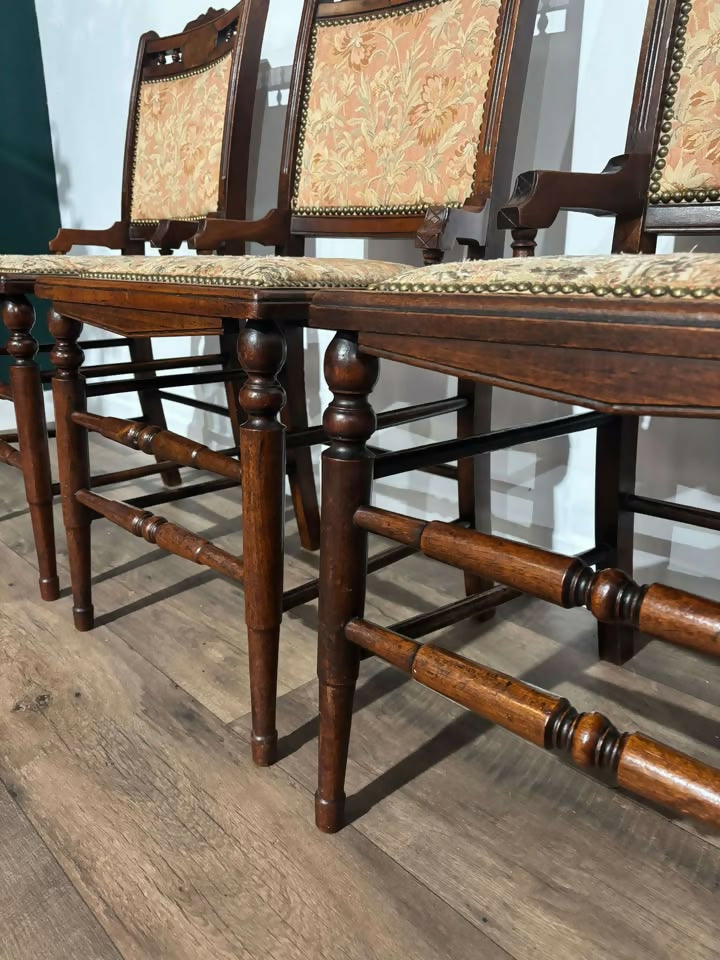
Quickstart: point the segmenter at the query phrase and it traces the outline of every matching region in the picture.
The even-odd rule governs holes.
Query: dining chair
[[[252,125],[261,46],[269,0],[244,0],[228,11],[212,10],[188,24],[181,33],[164,38],[151,31],[140,38],[131,91],[121,196],[121,219],[105,230],[61,229],[49,245],[54,254],[65,254],[75,245],[101,246],[138,256],[150,244],[168,256],[190,237],[210,211],[218,218],[242,218],[246,210]],[[10,339],[1,351],[13,359],[7,383],[0,383],[0,398],[14,403],[18,430],[0,436],[0,461],[22,470],[39,565],[41,596],[48,601],[58,598],[58,584],[52,502],[60,487],[52,482],[42,387],[50,381],[51,372],[41,371],[35,361],[38,345],[32,334],[35,316],[29,298],[38,276],[57,267],[58,257],[42,256],[0,256],[0,311]],[[85,367],[89,395],[110,397],[129,392],[138,393],[143,419],[165,428],[164,402],[178,403],[230,417],[235,446],[239,443],[239,425],[243,417],[237,398],[239,372],[234,337],[221,335],[219,349],[207,355],[154,359],[150,337],[140,336],[83,340],[83,351],[128,347],[131,361]],[[310,454],[301,450],[288,467],[303,546],[315,550],[319,534],[319,521]],[[181,478],[176,464],[165,461],[154,467],[144,467],[93,477],[95,487],[159,472],[167,486],[178,486]],[[226,385],[227,405],[218,405],[170,391],[174,388],[220,382]],[[289,390],[288,421],[306,425],[304,386],[300,381]],[[224,242],[223,252],[242,253],[243,243]],[[293,342],[294,369],[302,370],[302,352]],[[74,258],[66,256],[61,264],[70,271]],[[49,352],[51,344],[42,344],[40,352]],[[185,491],[172,492],[179,499]]]
[[[389,629],[363,620],[368,531],[498,583],[485,596],[491,607],[525,593],[564,607],[586,606],[599,622],[602,654],[620,663],[632,653],[635,630],[714,656],[720,655],[720,604],[663,585],[640,586],[632,578],[632,519],[634,512],[720,530],[720,514],[639,497],[634,488],[638,416],[720,418],[720,254],[652,253],[659,234],[704,235],[720,230],[720,161],[715,150],[720,48],[712,41],[713,3],[655,0],[649,7],[625,157],[615,158],[601,175],[537,172],[521,176],[514,198],[499,216],[521,253],[531,252],[536,230],[551,224],[561,208],[616,216],[613,253],[603,256],[555,256],[435,265],[400,274],[366,292],[318,294],[311,311],[311,326],[341,328],[325,355],[326,380],[334,397],[324,416],[330,444],[323,457],[319,638],[320,747],[316,817],[319,828],[331,832],[343,825],[345,771],[360,651],[381,656],[421,682],[544,748],[569,752],[572,761],[651,801],[720,824],[720,772],[638,734],[622,734],[599,714],[580,714],[562,698],[418,640],[466,615],[463,601]],[[368,397],[377,379],[379,357],[583,406],[591,411],[567,420],[571,427],[597,430],[596,545],[582,557],[570,558],[489,535],[372,508],[372,480],[385,475],[387,461],[367,450],[376,422]],[[450,457],[491,453],[500,439],[525,442],[525,427],[408,451],[417,466],[439,465]]]
[[[276,257],[213,257],[158,259],[114,258],[80,266],[81,275],[44,277],[39,290],[54,302],[55,391],[66,529],[70,540],[75,623],[84,630],[93,625],[89,552],[91,519],[102,516],[155,544],[219,571],[244,585],[252,696],[252,750],[256,763],[269,764],[278,756],[275,717],[279,639],[283,611],[317,598],[317,579],[283,593],[284,455],[325,442],[323,426],[284,433],[285,389],[278,376],[293,367],[285,352],[292,341],[301,344],[312,297],[321,289],[361,289],[400,273],[404,265],[374,260],[323,259],[301,255],[307,237],[416,237],[426,262],[435,262],[459,242],[475,256],[498,255],[503,245],[495,229],[486,230],[487,209],[506,195],[537,6],[527,0],[342,0],[336,3],[307,0],[303,10],[291,88],[277,208],[256,222],[208,219],[190,242],[199,250],[252,240],[276,247]],[[235,459],[202,448],[173,433],[86,414],[78,337],[83,320],[123,335],[240,331],[238,359],[247,376],[239,397],[248,418],[241,428],[243,558],[231,555],[155,515],[89,492],[86,432],[93,431],[118,442],[232,478],[241,470]],[[483,392],[461,378],[456,395],[387,411],[379,416],[382,428],[454,412],[460,437],[472,434],[487,416]],[[472,526],[489,501],[489,490],[471,458],[459,462],[459,522]],[[373,556],[369,567],[376,571],[409,553],[404,547]],[[487,584],[468,574],[466,590],[473,599]],[[543,427],[563,431],[564,424]]]

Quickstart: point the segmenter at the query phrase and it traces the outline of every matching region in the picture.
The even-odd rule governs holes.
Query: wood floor
[[[94,529],[96,631],[82,636],[71,627],[69,598],[45,605],[37,597],[30,533],[18,475],[4,468],[0,483],[0,729],[0,955],[3,960],[301,960],[499,959],[607,960],[717,960],[720,950],[720,838],[611,790],[423,689],[388,667],[367,661],[359,685],[348,778],[352,824],[336,837],[322,836],[313,826],[316,604],[295,610],[285,618],[280,703],[281,763],[259,771],[249,761],[247,658],[241,593],[234,585],[99,522]],[[711,762],[720,763],[720,666],[652,642],[625,669],[595,662],[592,622],[582,611],[565,612],[537,602],[515,601],[490,624],[467,623],[441,636],[444,645],[570,697],[578,708],[603,710],[621,729],[641,729]],[[460,578],[445,568],[416,557],[372,578],[369,616],[386,623],[460,595]],[[240,551],[236,491],[159,511]],[[316,558],[302,554],[288,513],[287,586],[299,583],[315,569]],[[92,460],[100,469],[111,469],[119,455],[95,441]],[[67,585],[63,538],[61,569]]]

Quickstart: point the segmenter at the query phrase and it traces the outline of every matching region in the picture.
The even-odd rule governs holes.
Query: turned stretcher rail
[[[347,624],[345,632],[350,641],[411,675],[416,681],[543,749],[567,753],[575,765],[584,769],[602,772],[613,784],[647,800],[720,827],[720,771],[664,744],[637,733],[622,733],[600,713],[579,713],[568,700],[431,644],[424,645],[364,620],[353,620]]]
[[[468,457],[485,454],[531,442],[553,438],[603,426],[611,421],[610,415],[599,413],[587,413],[516,427],[499,430],[477,436],[424,445],[396,452],[380,454],[374,462],[374,478],[379,479],[417,469],[425,469]]]
[[[243,580],[243,560],[216,546],[210,542],[178,525],[144,510],[137,509],[125,503],[104,498],[87,490],[80,490],[75,495],[77,500],[90,510],[136,536],[169,552],[200,565],[206,566],[234,580]]]
[[[566,556],[490,535],[459,528],[451,524],[434,521],[427,522],[371,507],[361,507],[355,514],[355,522],[363,529],[413,547],[424,555],[477,575],[491,579],[562,607],[586,607],[600,622],[628,624],[664,641],[720,657],[720,603],[659,584],[642,586],[618,569],[604,569],[597,572],[581,558]]]
[[[8,442],[4,440],[0,440],[0,462],[17,468],[22,470],[21,453]]]
[[[242,478],[242,469],[239,461],[225,454],[212,451],[205,445],[195,442],[157,426],[145,425],[132,421],[81,412],[76,412],[71,416],[74,422],[88,430],[122,445],[165,460],[171,460],[180,465],[208,471],[223,477],[240,482]]]

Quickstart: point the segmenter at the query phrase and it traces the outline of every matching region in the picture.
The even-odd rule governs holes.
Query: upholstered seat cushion
[[[441,264],[423,268],[405,270],[373,286],[374,290],[388,292],[567,296],[605,298],[629,298],[720,299],[720,254],[688,253],[647,255],[563,256],[481,261]]]
[[[381,261],[349,259],[324,259],[307,257],[157,256],[110,256],[0,255],[0,279],[10,279],[14,277],[69,276],[87,279],[104,279],[132,282],[148,282],[202,286],[223,286],[236,288],[289,289],[364,288],[384,281],[409,268],[398,264]]]

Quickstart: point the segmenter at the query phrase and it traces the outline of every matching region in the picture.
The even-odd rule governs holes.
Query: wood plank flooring
[[[0,955],[2,959],[175,960],[406,958],[696,960],[720,956],[720,837],[614,792],[497,728],[493,728],[379,663],[365,662],[359,687],[348,775],[352,824],[336,837],[324,837],[312,825],[316,740],[314,675],[316,604],[295,610],[285,617],[280,700],[281,761],[273,770],[256,770],[248,757],[247,650],[239,588],[99,522],[94,528],[95,603],[100,625],[91,634],[77,634],[71,626],[69,597],[48,605],[37,599],[33,552],[19,475],[6,468],[0,478],[0,708]],[[578,708],[603,710],[621,729],[640,729],[720,765],[720,666],[658,643],[649,643],[625,669],[596,662],[590,617],[520,599],[488,624],[467,623],[439,636],[446,646],[568,696]],[[460,576],[421,558],[413,558],[372,578],[367,615],[388,622],[459,596]],[[158,510],[240,552],[239,492],[231,491]],[[316,558],[302,553],[288,512],[287,584],[299,583],[316,570]],[[129,458],[96,439],[91,452],[96,469],[108,470]],[[58,512],[63,582],[67,574]],[[147,480],[132,492],[154,489]]]

